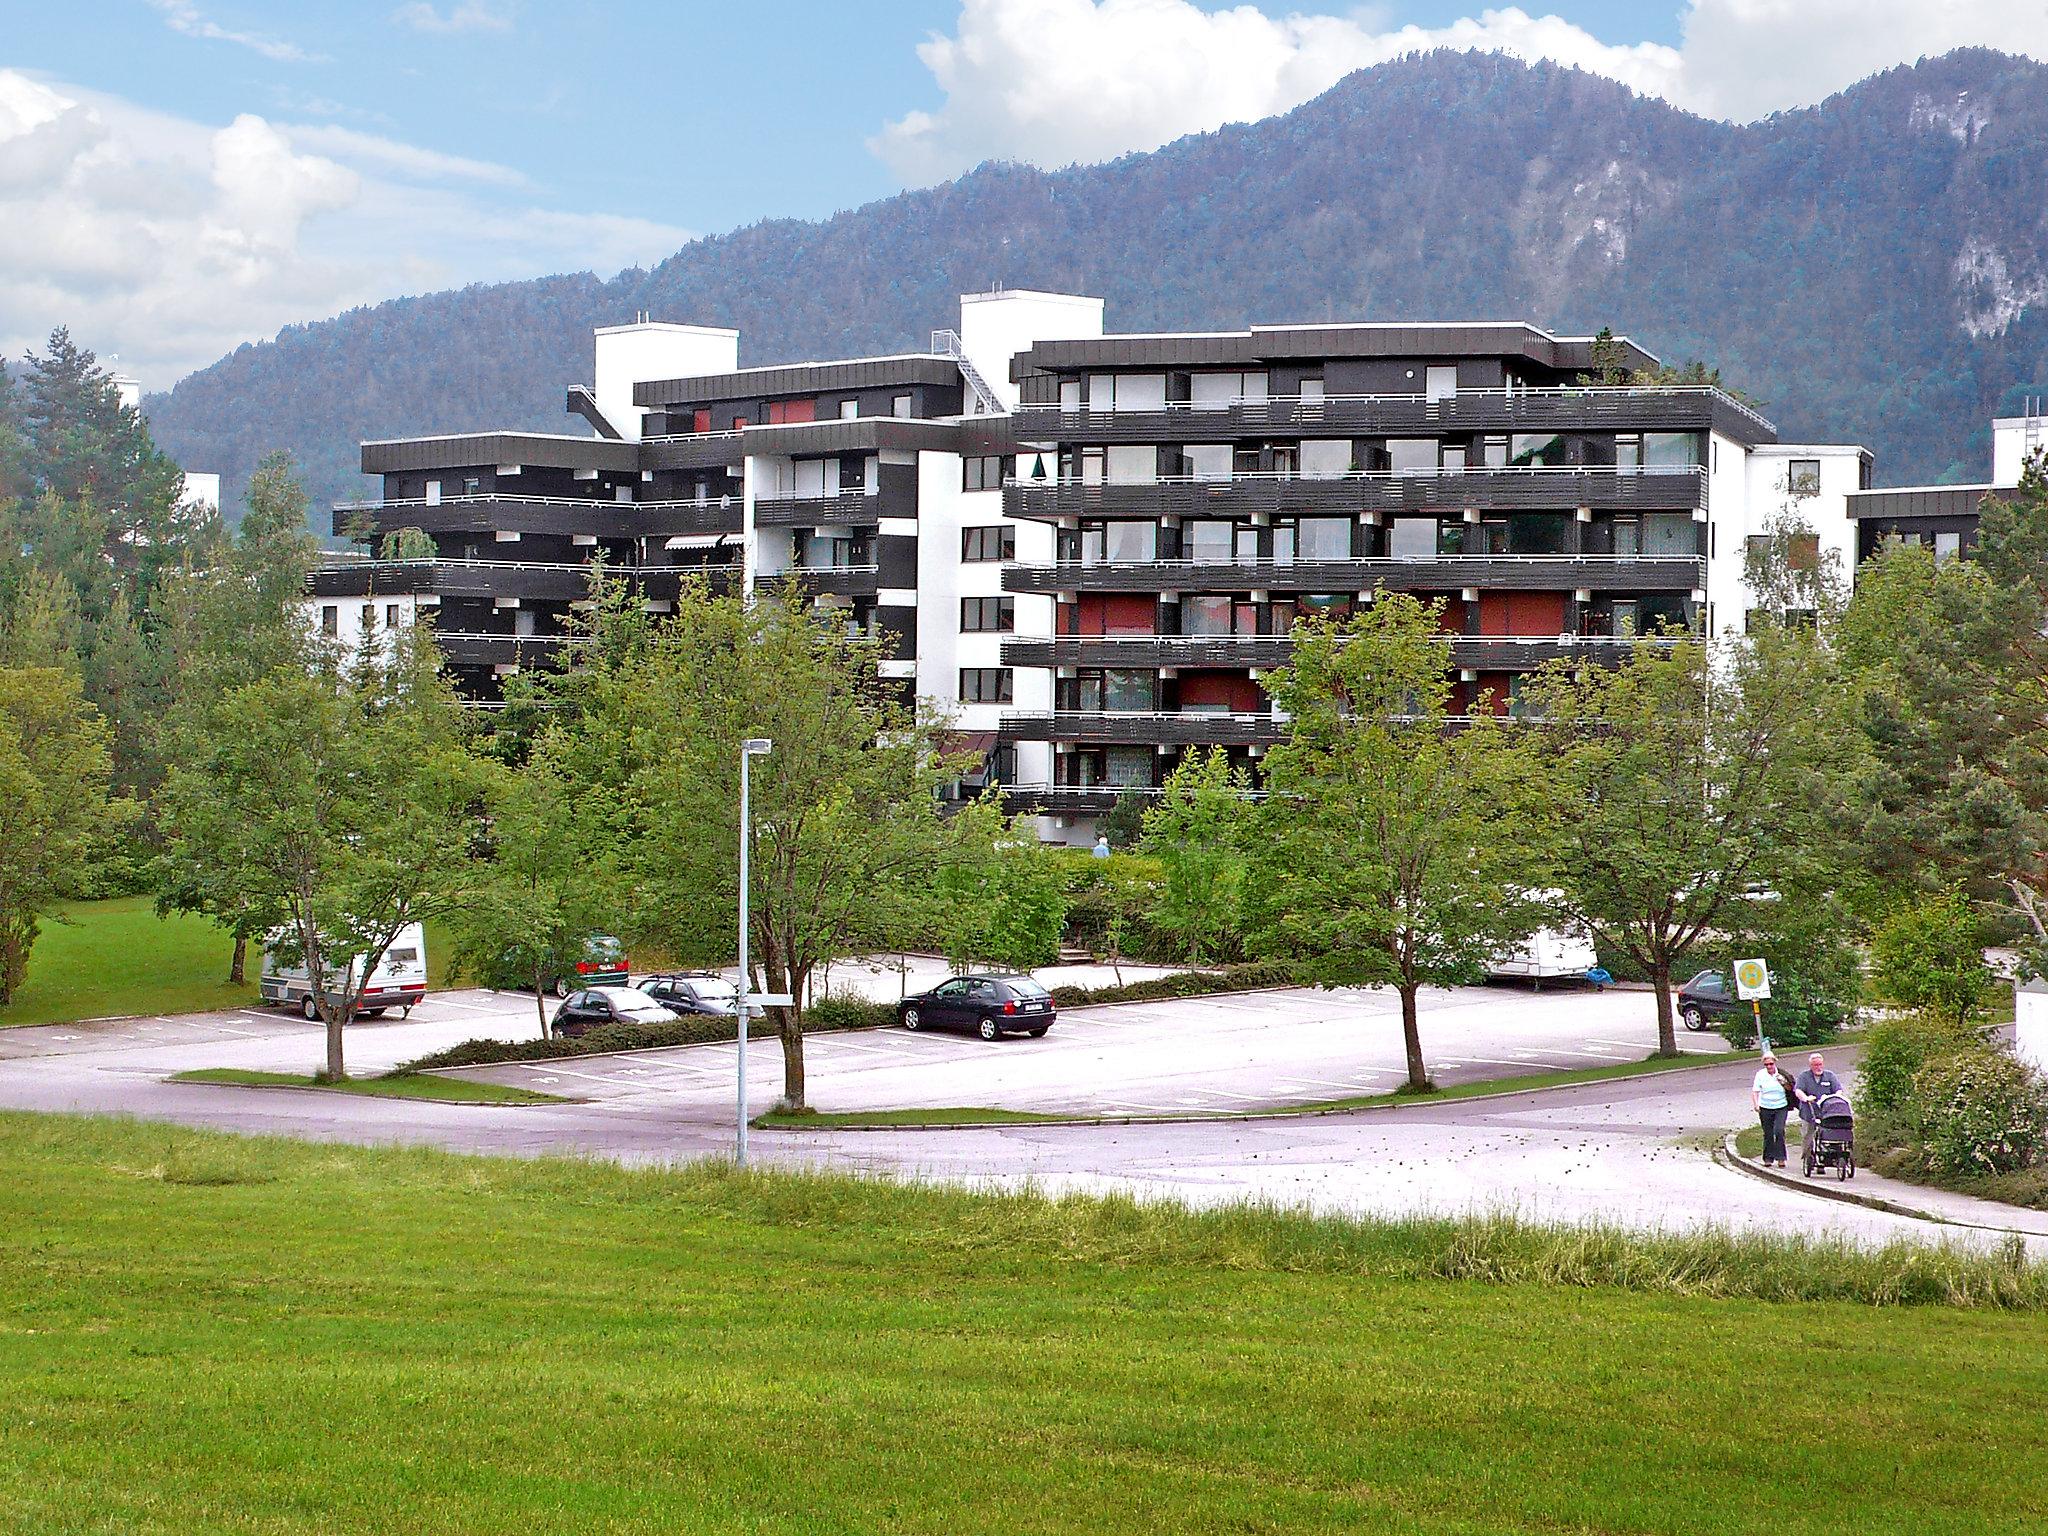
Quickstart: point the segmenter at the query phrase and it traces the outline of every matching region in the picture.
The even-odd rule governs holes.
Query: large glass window
[[[1573,517],[1568,513],[1533,512],[1511,514],[1507,519],[1507,553],[1519,555],[1544,555],[1565,553],[1570,551]]]
[[[1641,552],[1647,556],[1697,556],[1699,544],[1697,526],[1689,513],[1654,513],[1642,517]]]
[[[1388,552],[1391,558],[1409,560],[1434,558],[1438,553],[1438,520],[1430,517],[1398,517],[1392,520],[1388,542]]]
[[[1391,470],[1397,473],[1435,473],[1439,466],[1439,445],[1435,438],[1417,439],[1390,439],[1387,444]]]
[[[1227,596],[1190,595],[1182,598],[1180,608],[1182,634],[1190,636],[1224,636],[1233,633],[1233,600]]]
[[[1559,434],[1519,433],[1511,436],[1509,446],[1509,462],[1514,466],[1539,467],[1562,465],[1565,461],[1565,441]]]
[[[1114,484],[1130,484],[1151,483],[1157,479],[1159,455],[1156,445],[1112,445],[1107,448],[1106,466],[1108,482]]]
[[[1152,672],[1123,669],[1082,669],[1070,678],[1060,680],[1057,686],[1057,700],[1059,709],[1092,713],[1103,712],[1147,712],[1154,708],[1155,677]]]
[[[1106,750],[1104,757],[1104,776],[1109,785],[1122,788],[1149,787],[1153,784],[1156,754],[1148,747],[1113,747]]]
[[[968,633],[1012,632],[1014,628],[1014,598],[1005,597],[971,597],[962,599],[961,632]]]
[[[1356,524],[1354,519],[1331,517],[1304,517],[1297,521],[1298,537],[1297,557],[1304,560],[1339,560],[1352,558],[1352,535]]]
[[[1229,521],[1214,519],[1190,519],[1182,524],[1183,558],[1205,563],[1227,563],[1234,557],[1236,525]]]
[[[1691,432],[1652,432],[1643,434],[1643,455],[1645,464],[1655,467],[1698,466],[1701,462],[1699,434]]]
[[[1013,702],[1013,671],[1009,668],[961,668],[960,673],[959,699],[965,703],[1007,704]]]
[[[1232,471],[1233,451],[1230,444],[1186,445],[1182,451],[1187,473],[1193,478],[1201,480],[1229,480]]]
[[[1310,439],[1300,443],[1300,473],[1305,478],[1340,478],[1348,472],[1352,463],[1352,445],[1349,439]]]

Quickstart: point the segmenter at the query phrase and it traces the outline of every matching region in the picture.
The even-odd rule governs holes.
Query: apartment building
[[[595,333],[593,383],[569,388],[565,406],[591,430],[575,434],[493,432],[364,443],[361,467],[381,479],[378,497],[334,509],[334,528],[382,557],[333,562],[312,577],[312,620],[343,644],[425,615],[460,689],[480,702],[497,698],[510,674],[563,661],[594,558],[602,558],[656,614],[671,608],[683,580],[702,579],[723,590],[797,585],[812,602],[883,646],[883,673],[956,708],[961,732],[988,752],[990,774],[1048,776],[1049,762],[1016,764],[996,733],[1009,708],[1050,708],[1050,674],[1019,675],[1001,659],[1002,640],[1021,629],[1051,630],[1051,599],[1008,592],[1000,576],[1006,560],[1051,560],[1051,529],[1008,517],[1001,488],[1010,470],[1011,356],[1040,339],[1101,334],[1101,300],[1007,289],[962,297],[958,329],[935,332],[928,352],[741,369],[737,331],[641,320]]]
[[[1121,794],[1155,789],[1188,746],[1219,745],[1252,767],[1284,729],[1258,684],[1305,615],[1346,616],[1384,587],[1443,601],[1444,642],[1461,710],[1511,710],[1528,673],[1552,658],[1613,659],[1637,637],[1669,626],[1695,634],[1741,633],[1754,606],[1743,564],[1755,542],[1796,526],[1795,558],[1853,567],[1871,456],[1854,445],[1784,445],[1760,414],[1716,387],[1589,384],[1604,372],[1655,369],[1658,359],[1627,340],[1558,336],[1524,323],[1270,325],[1201,335],[1105,335],[1100,299],[1006,290],[962,297],[959,323],[920,353],[741,369],[735,331],[641,321],[596,332],[593,382],[566,393],[584,433],[495,432],[365,443],[361,461],[382,494],[335,510],[335,529],[395,558],[338,562],[314,575],[311,605],[321,626],[344,643],[425,618],[466,694],[489,701],[515,671],[562,662],[593,559],[601,556],[658,614],[692,576],[729,591],[797,584],[813,603],[882,643],[884,673],[956,710],[960,729],[1019,808],[1039,811],[1041,836],[1081,842]]]
[[[1858,447],[1779,446],[1771,423],[1724,391],[1706,386],[1608,387],[1586,382],[1604,369],[1651,370],[1658,360],[1629,341],[1556,336],[1522,322],[1473,324],[1260,326],[1224,333],[1084,337],[1039,342],[1015,358],[1017,474],[1003,494],[1011,520],[1052,531],[1052,560],[1021,555],[1003,574],[1008,591],[1053,602],[1052,634],[1019,635],[1002,648],[1007,665],[1052,674],[1050,710],[1016,709],[1002,726],[1005,741],[1049,746],[1050,776],[1015,793],[1044,814],[1045,836],[1081,840],[1119,795],[1156,788],[1185,748],[1216,745],[1252,767],[1285,728],[1260,689],[1259,674],[1286,661],[1291,628],[1310,614],[1343,619],[1384,587],[1443,602],[1441,625],[1461,711],[1510,710],[1528,673],[1553,657],[1602,659],[1663,626],[1694,633],[1740,632],[1754,600],[1742,573],[1750,542],[1796,520],[1802,555],[1848,561],[1854,545],[1844,501],[1870,478],[1870,456]]]
[[[1967,555],[1976,545],[1981,503],[2017,486],[2027,462],[2048,448],[2048,417],[2035,408],[2020,416],[1992,420],[1992,474],[1988,481],[1956,485],[1932,485],[1864,490],[1848,499],[1847,513],[1853,527],[1857,560],[1867,559],[1892,542],[1917,542],[1930,548],[1938,562]]]

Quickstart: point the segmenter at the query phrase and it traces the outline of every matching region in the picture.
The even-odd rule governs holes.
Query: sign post
[[[1760,1001],[1771,997],[1770,977],[1766,961],[1760,958],[1737,960],[1735,967],[1735,976],[1738,999],[1751,1001],[1759,1049],[1765,1045],[1761,1024]]]

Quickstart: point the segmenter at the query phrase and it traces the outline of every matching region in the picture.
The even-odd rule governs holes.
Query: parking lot
[[[984,1107],[1030,1112],[1143,1116],[1238,1112],[1392,1091],[1406,1076],[1397,998],[1379,991],[1295,989],[1068,1010],[1044,1040],[1014,1037],[991,1043],[963,1035],[895,1030],[812,1036],[806,1040],[808,1099],[821,1112],[846,1112],[901,1108]],[[1502,987],[1432,992],[1424,1001],[1423,1036],[1431,1070],[1441,1084],[1639,1060],[1656,1045],[1648,998],[1641,993],[1544,992]],[[732,1113],[737,1044],[724,1043],[671,1050],[467,1070],[467,1076],[610,1103],[701,1107],[706,1117]],[[757,1113],[773,1107],[783,1081],[780,1046],[770,1038],[749,1045],[750,1107]],[[1717,1035],[1682,1037],[1691,1050],[1722,1050]]]

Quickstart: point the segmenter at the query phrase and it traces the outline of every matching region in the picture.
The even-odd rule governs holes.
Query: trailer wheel
[[[300,1009],[302,1017],[310,1022],[316,1022],[321,1018],[317,1001],[310,992],[302,999]]]

